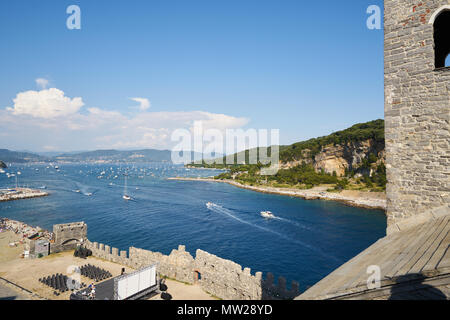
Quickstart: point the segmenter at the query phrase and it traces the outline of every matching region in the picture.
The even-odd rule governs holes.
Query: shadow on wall
[[[409,274],[399,277],[395,279],[396,284],[392,286],[389,300],[447,300],[446,295],[442,291],[435,287],[430,284],[423,283],[427,277],[420,273],[416,273],[414,274]]]
[[[268,272],[266,275],[266,279],[261,279],[261,287],[262,295],[261,300],[292,300],[297,297],[300,293],[299,288],[299,283],[295,281],[292,281],[290,290],[287,287],[286,279],[283,277],[278,278],[277,284],[275,284],[274,277],[272,273]]]

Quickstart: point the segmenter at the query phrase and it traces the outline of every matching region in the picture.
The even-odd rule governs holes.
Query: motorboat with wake
[[[129,175],[125,174],[125,178],[124,193],[122,198],[125,200],[127,200],[127,201],[132,199],[131,196],[130,197],[127,193],[127,176]]]
[[[275,217],[271,211],[261,211],[260,213],[262,217],[269,219],[275,218]]]
[[[214,206],[214,203],[210,202],[207,202],[206,205],[207,208],[209,209]]]

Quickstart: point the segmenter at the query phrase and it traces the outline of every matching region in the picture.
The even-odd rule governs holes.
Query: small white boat
[[[276,218],[275,217],[272,212],[268,211],[261,211],[260,213],[262,217],[270,219],[272,218]]]
[[[81,190],[77,189],[78,190],[72,190],[76,193],[81,193]]]
[[[90,193],[86,193],[85,195],[88,196],[92,196],[94,194]]]
[[[127,195],[123,195],[123,199],[126,200],[131,200],[131,197]]]

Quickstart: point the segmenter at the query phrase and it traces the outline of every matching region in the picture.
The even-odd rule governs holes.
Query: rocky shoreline
[[[383,193],[381,197],[375,193],[367,192],[351,192],[333,193],[315,189],[301,190],[295,189],[245,185],[241,183],[231,180],[221,180],[210,178],[194,178],[176,177],[174,178],[168,178],[169,180],[190,181],[215,182],[226,183],[241,188],[255,191],[265,193],[283,195],[302,198],[306,200],[316,200],[316,199],[341,202],[347,205],[369,209],[380,209],[386,211],[386,199]]]
[[[47,196],[49,195],[49,193],[39,190],[27,188],[18,188],[16,189],[10,190],[8,189],[4,190],[0,190],[0,202],[5,201],[9,201],[16,200],[33,198]]]

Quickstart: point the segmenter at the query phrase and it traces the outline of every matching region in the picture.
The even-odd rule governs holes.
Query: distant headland
[[[264,175],[261,170],[269,165],[259,163],[259,148],[244,151],[219,159],[188,164],[187,168],[206,168],[227,169],[210,181],[223,181],[239,187],[250,189],[257,191],[298,196],[308,199],[317,199],[338,200],[354,205],[386,209],[385,195],[386,183],[384,120],[380,119],[373,121],[357,124],[347,129],[330,134],[330,135],[279,147],[279,156],[278,171],[273,175]],[[251,151],[258,155],[258,164],[249,164]],[[271,147],[261,151],[271,154]]]

